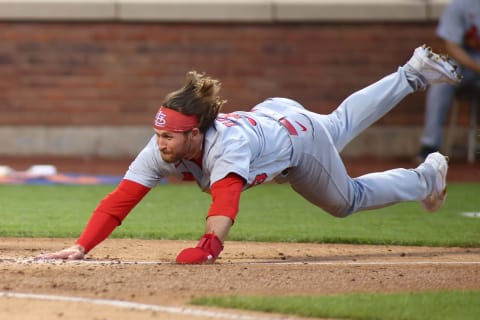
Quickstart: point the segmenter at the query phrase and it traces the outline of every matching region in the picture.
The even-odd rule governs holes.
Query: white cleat
[[[430,212],[434,212],[441,208],[445,201],[447,194],[447,189],[446,178],[448,167],[448,158],[438,152],[436,152],[428,155],[424,162],[425,163],[431,165],[435,169],[436,173],[435,185],[434,186],[434,191],[424,199],[421,202],[422,206],[426,211]]]
[[[453,63],[448,57],[433,52],[431,48],[423,45],[414,50],[413,55],[407,63],[410,67],[419,73],[427,80],[429,84],[444,83],[456,84],[460,82],[463,77],[456,72],[458,66]]]

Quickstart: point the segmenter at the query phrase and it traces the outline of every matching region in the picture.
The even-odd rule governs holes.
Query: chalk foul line
[[[288,261],[258,260],[256,261],[230,261],[219,262],[218,265],[265,265],[272,266],[293,265],[348,266],[378,266],[401,265],[479,265],[480,261],[443,261],[439,260],[411,261],[325,261]],[[28,258],[18,258],[0,257],[0,263],[9,264],[38,264],[61,265],[109,265],[175,265],[176,263],[171,261],[153,260],[91,260],[87,259],[81,260],[38,259]]]
[[[154,305],[120,300],[79,297],[55,295],[7,292],[0,291],[0,298],[6,298],[29,299],[48,301],[58,301],[78,303],[87,303],[96,305],[107,306],[132,310],[143,311],[150,311],[181,315],[185,316],[206,317],[219,319],[238,320],[281,320],[292,319],[288,316],[282,317],[262,317],[232,313],[212,311],[188,307],[178,307]]]

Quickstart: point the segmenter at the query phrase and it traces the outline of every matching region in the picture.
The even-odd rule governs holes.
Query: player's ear
[[[199,135],[200,135],[201,132],[200,132],[199,128],[193,128],[191,131],[192,136],[195,137]]]

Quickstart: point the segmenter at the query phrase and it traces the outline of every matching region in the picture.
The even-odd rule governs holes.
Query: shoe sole
[[[447,188],[446,177],[448,170],[448,164],[449,160],[448,156],[443,156],[446,163],[446,167],[445,171],[440,170],[440,176],[441,182],[444,186],[440,193],[435,194],[435,193],[432,194],[425,199],[421,201],[422,207],[428,212],[434,212],[440,209],[443,205],[446,199],[447,195]]]
[[[422,47],[426,51],[426,55],[418,57],[423,63],[427,65],[431,68],[439,72],[448,79],[448,83],[452,84],[456,84],[460,82],[462,78],[456,71],[458,66],[450,62],[449,63],[450,59],[446,56],[438,54],[432,51],[432,49],[424,44]]]

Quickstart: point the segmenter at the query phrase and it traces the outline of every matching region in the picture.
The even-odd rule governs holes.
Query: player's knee
[[[349,216],[352,212],[352,210],[350,207],[346,207],[342,206],[343,207],[336,206],[338,207],[323,208],[326,212],[333,216],[337,218],[345,218]]]
[[[331,214],[331,215],[337,218],[345,218],[347,217],[352,213],[344,211],[342,212],[329,213]]]

